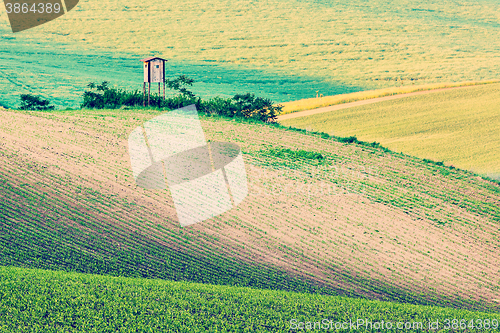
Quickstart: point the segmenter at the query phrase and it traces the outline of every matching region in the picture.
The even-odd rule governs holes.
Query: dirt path
[[[474,87],[474,86],[465,86],[445,88],[408,93],[381,97],[369,99],[346,103],[333,105],[314,109],[301,111],[283,115],[277,118],[278,122],[284,120],[307,116],[327,112],[339,110],[347,108],[370,104],[385,101],[408,97],[418,95],[426,94],[448,90],[454,89]]]

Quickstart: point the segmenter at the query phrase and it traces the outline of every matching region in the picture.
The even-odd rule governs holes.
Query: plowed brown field
[[[214,256],[229,257],[245,264],[273,267],[312,284],[341,293],[373,298],[499,310],[500,286],[500,186],[469,172],[426,163],[419,159],[370,147],[339,142],[274,126],[201,117],[207,140],[235,142],[243,151],[249,183],[249,195],[238,207],[222,215],[182,229],[175,221],[175,211],[168,191],[145,190],[136,186],[132,175],[127,148],[129,132],[160,111],[64,111],[45,113],[0,110],[0,176],[4,223],[21,230],[26,220],[36,221],[30,232],[43,232],[55,227],[45,222],[50,218],[60,225],[103,236],[107,242],[104,246],[133,249],[138,245],[126,236],[137,232],[149,241],[186,253],[194,258]],[[321,153],[324,159],[302,158],[289,154],[286,149]],[[44,200],[36,202],[20,194],[27,190]],[[105,257],[107,252],[99,247],[92,255]],[[78,246],[82,251],[93,252],[92,247]],[[28,257],[24,263],[17,259],[17,264],[30,266]],[[1,245],[8,248],[9,240],[4,237]],[[22,215],[22,209],[38,214]],[[78,222],[82,216],[91,223]]]

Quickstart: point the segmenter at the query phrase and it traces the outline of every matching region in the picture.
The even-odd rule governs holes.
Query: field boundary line
[[[300,117],[304,117],[322,113],[334,111],[364,105],[397,99],[419,95],[432,93],[455,89],[463,89],[468,88],[475,87],[478,85],[471,85],[465,86],[451,87],[420,91],[408,93],[385,96],[345,103],[328,106],[312,109],[294,112],[276,117],[278,121],[286,120]]]

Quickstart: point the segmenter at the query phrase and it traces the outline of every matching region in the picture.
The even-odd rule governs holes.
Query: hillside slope
[[[115,0],[108,1],[105,6],[98,2],[81,0],[76,8],[63,17],[25,32],[22,36],[41,44],[53,41],[65,43],[67,48],[98,49],[158,56],[186,62],[213,63],[245,66],[249,70],[271,70],[275,75],[308,78],[324,78],[340,87],[355,87],[359,90],[398,86],[402,84],[480,80],[495,78],[500,69],[498,50],[500,46],[498,18],[500,14],[500,5],[494,0],[465,0],[457,4],[454,0],[392,1],[373,0],[369,2],[362,0],[339,1],[307,0],[275,0],[263,2],[242,0],[208,1],[194,0],[184,1],[181,7],[175,2],[162,1],[153,3],[134,0],[125,3]],[[312,98],[320,86],[304,86]],[[8,31],[7,18],[4,14],[0,30]],[[337,91],[319,91],[326,96],[340,93]]]
[[[499,310],[500,287],[499,272],[500,187],[469,172],[426,163],[419,159],[371,147],[339,142],[324,135],[311,135],[274,126],[203,117],[202,122],[208,140],[235,142],[243,150],[249,180],[250,194],[238,207],[220,216],[183,229],[176,222],[169,192],[138,189],[131,174],[127,146],[128,133],[160,111],[119,110],[107,111],[24,112],[1,110],[0,115],[0,220],[1,264],[131,276],[154,277],[266,288],[337,294],[475,309]]]

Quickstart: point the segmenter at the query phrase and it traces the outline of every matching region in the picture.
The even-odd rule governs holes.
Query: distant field
[[[310,325],[320,321],[322,327],[317,324],[315,332],[324,330],[335,331],[335,323],[349,327],[350,320],[356,325],[358,319],[378,325],[383,321],[386,328],[389,322],[395,329],[398,325],[406,325],[407,330],[413,332],[429,332],[429,322],[439,322],[439,328],[450,327],[459,327],[461,321],[462,332],[484,332],[484,327],[489,327],[493,333],[499,327],[500,315],[495,313],[476,312],[429,306],[420,306],[358,299],[245,288],[159,280],[138,279],[4,267],[0,268],[0,327],[11,332],[33,331],[48,332],[197,332],[286,332],[295,331],[299,322]],[[360,323],[356,331],[370,331],[368,324]]]
[[[320,108],[328,106],[344,104],[359,101],[375,99],[381,97],[407,94],[417,92],[422,92],[450,88],[455,88],[476,85],[489,84],[498,82],[498,80],[493,81],[480,81],[448,83],[438,83],[434,84],[405,86],[357,92],[347,94],[343,94],[331,96],[319,96],[319,97],[293,101],[282,103],[283,107],[281,114],[282,115]]]
[[[500,84],[492,84],[432,93],[357,107],[281,121],[283,125],[324,132],[341,136],[355,136],[364,141],[376,141],[393,150],[420,157],[444,162],[451,165],[496,177],[500,176],[500,102]]]
[[[82,0],[77,7],[66,15],[50,23],[13,35],[24,45],[32,43],[49,47],[53,41],[63,43],[63,50],[98,50],[117,54],[130,53],[144,56],[157,55],[186,64],[206,64],[222,66],[228,75],[209,75],[213,84],[211,93],[217,94],[217,79],[224,84],[246,81],[248,75],[256,77],[250,83],[253,91],[271,94],[276,102],[314,97],[317,91],[325,96],[356,91],[444,82],[474,81],[497,78],[500,68],[500,39],[498,34],[500,11],[500,4],[493,0],[439,1],[373,1],[275,0],[262,2],[241,0],[209,1],[194,0],[184,1],[181,6],[177,2],[107,1],[105,5],[97,1]],[[0,18],[0,29],[3,37],[12,37],[7,24],[7,17],[4,13]],[[294,86],[287,87],[287,80],[300,77],[302,94],[298,97]],[[231,73],[232,64],[246,69],[238,75]],[[272,81],[273,76],[281,79]]]
[[[500,189],[498,184],[485,180],[470,172],[448,168],[380,148],[340,142],[324,135],[310,135],[278,126],[213,117],[201,117],[207,140],[235,142],[243,150],[249,182],[249,196],[235,209],[191,227],[181,228],[175,219],[175,212],[169,192],[146,190],[136,186],[131,172],[127,146],[128,134],[137,126],[162,112],[153,110],[77,110],[49,112],[0,111],[0,249],[0,264],[100,274],[167,279],[358,297],[469,309],[498,311],[500,286],[497,264],[500,260],[498,226],[500,219]]]

